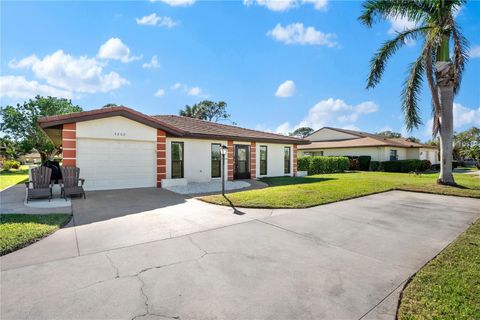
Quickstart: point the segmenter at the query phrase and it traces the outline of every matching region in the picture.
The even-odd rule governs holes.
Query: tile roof
[[[212,138],[216,137],[221,138],[226,138],[242,140],[271,141],[279,141],[287,143],[308,144],[308,140],[266,132],[243,128],[237,126],[221,124],[203,120],[188,117],[173,115],[157,115],[152,117],[157,119],[162,122],[186,132],[185,136],[203,137],[203,136]]]
[[[201,138],[232,139],[230,140],[269,142],[301,144],[309,144],[308,140],[271,133],[248,129],[230,125],[226,125],[192,118],[172,115],[165,115],[149,116],[127,107],[120,106],[73,113],[39,118],[38,123],[41,128],[54,128],[66,123],[86,121],[115,116],[122,116],[155,128],[159,128],[165,131],[171,136]]]
[[[342,148],[361,147],[380,147],[384,146],[410,148],[427,148],[438,149],[434,146],[412,142],[404,138],[388,138],[378,135],[365,132],[329,127],[323,127],[325,128],[345,133],[356,136],[357,138],[338,140],[312,141],[310,145],[299,146],[299,149],[305,150],[318,149]]]

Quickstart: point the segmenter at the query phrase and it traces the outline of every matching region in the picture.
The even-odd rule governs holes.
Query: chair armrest
[[[83,186],[85,181],[85,179],[81,178],[79,178],[80,186]]]
[[[24,182],[27,189],[30,187],[30,183],[32,183],[32,181],[26,181],[28,182]]]

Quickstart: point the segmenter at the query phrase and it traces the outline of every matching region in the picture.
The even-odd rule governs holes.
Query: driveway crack
[[[105,255],[107,259],[110,263],[110,265],[111,265],[115,272],[115,278],[119,278],[119,270],[117,266],[116,266],[111,258],[106,251]]]

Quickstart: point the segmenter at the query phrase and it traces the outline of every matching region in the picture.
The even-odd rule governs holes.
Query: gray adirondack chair
[[[86,195],[83,187],[85,180],[81,178],[79,178],[80,174],[80,168],[71,166],[61,167],[62,178],[59,182],[61,189],[61,196],[67,200],[66,196],[75,195],[83,195],[84,199],[86,199]]]
[[[52,195],[52,189],[54,181],[50,179],[52,174],[52,169],[44,166],[33,168],[31,170],[31,181],[25,182],[26,188],[26,202],[32,199],[43,198],[47,198],[48,196],[50,202]]]

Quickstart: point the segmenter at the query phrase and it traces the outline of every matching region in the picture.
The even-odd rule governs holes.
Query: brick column
[[[67,123],[63,125],[62,132],[62,166],[76,166],[76,123]]]
[[[250,149],[250,171],[251,179],[256,179],[256,144],[255,142],[251,142]]]
[[[157,157],[156,184],[157,188],[161,188],[161,181],[162,179],[166,179],[166,134],[163,130],[157,129],[157,136],[156,149]]]
[[[227,153],[227,163],[228,171],[227,169],[228,174],[227,175],[228,181],[232,181],[234,178],[234,145],[232,140],[228,140],[227,143],[228,150]]]
[[[293,148],[293,176],[297,176],[297,145],[294,145]]]

